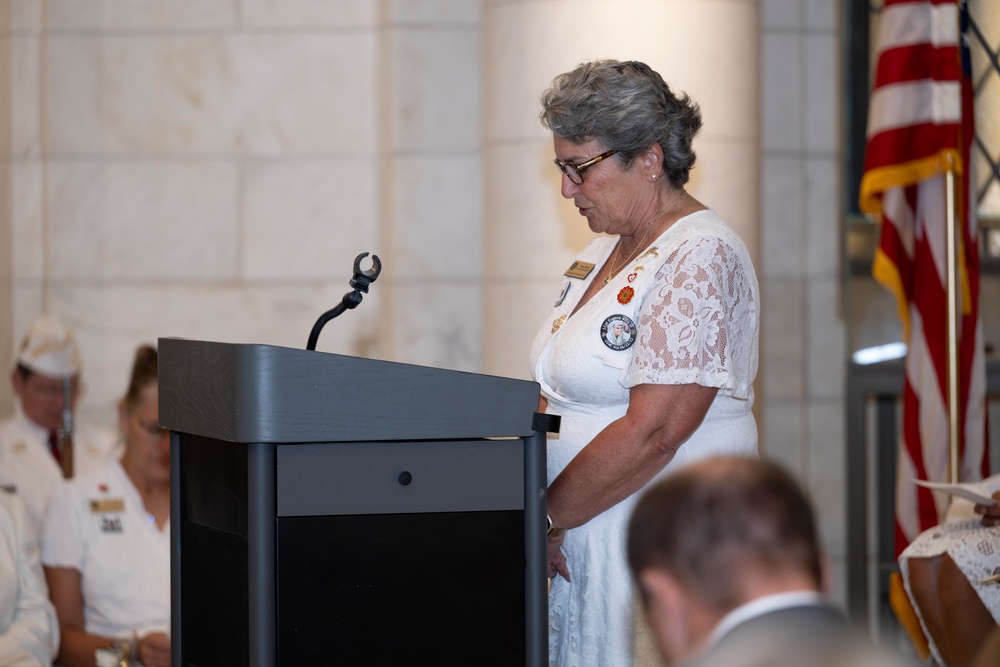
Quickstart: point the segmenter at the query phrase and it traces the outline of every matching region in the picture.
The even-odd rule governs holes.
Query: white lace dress
[[[974,513],[972,502],[956,497],[952,502],[945,522],[918,535],[900,555],[899,562],[905,588],[912,601],[909,567],[910,560],[914,558],[930,558],[948,554],[968,581],[996,622],[1000,625],[1000,580],[983,581],[1000,574],[1000,526],[992,527],[983,526],[980,516]],[[936,645],[928,632],[919,609],[914,602],[914,608],[920,621],[933,656],[939,664],[944,664]]]
[[[756,455],[757,431],[751,408],[758,361],[759,299],[756,277],[744,243],[712,210],[696,212],[678,221],[576,313],[569,317],[597,270],[582,278],[568,277],[555,306],[536,337],[531,352],[533,374],[548,402],[548,413],[561,415],[561,432],[548,440],[548,483],[600,432],[626,412],[630,387],[642,384],[697,384],[720,388],[701,426],[679,450],[665,471],[713,454]],[[567,532],[563,548],[573,582],[555,577],[550,592],[550,663],[562,667],[631,667],[633,660],[632,587],[625,556],[625,533],[637,493],[583,525]],[[576,260],[601,267],[611,253],[617,238],[600,237],[589,244]]]

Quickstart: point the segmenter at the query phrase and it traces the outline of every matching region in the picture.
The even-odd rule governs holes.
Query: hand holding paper
[[[916,484],[928,488],[941,491],[967,499],[975,503],[989,506],[997,504],[997,500],[992,498],[993,493],[1000,491],[1000,473],[977,482],[957,483],[959,484],[931,482],[924,480],[914,480]]]

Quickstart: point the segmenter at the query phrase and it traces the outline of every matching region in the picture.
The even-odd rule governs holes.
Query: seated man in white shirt
[[[629,559],[658,648],[668,664],[735,667],[794,665],[798,667],[879,667],[904,664],[901,658],[879,652],[855,635],[843,614],[823,600],[820,550],[810,502],[791,476],[775,464],[756,459],[719,457],[697,462],[666,477],[641,497],[631,519],[628,541]]]
[[[43,317],[33,324],[22,341],[11,377],[14,392],[18,399],[15,414],[0,423],[0,486],[17,493],[25,505],[32,534],[38,536],[51,494],[67,473],[81,474],[102,466],[120,451],[116,436],[110,431],[75,422],[71,417],[81,390],[81,359],[75,336],[70,329],[52,317]],[[64,411],[67,393],[70,401],[69,411]]]
[[[15,495],[0,491],[0,665],[7,667],[46,667],[52,664],[59,642],[59,628],[53,607],[50,603],[39,557],[38,545],[26,534],[26,519],[23,506]]]

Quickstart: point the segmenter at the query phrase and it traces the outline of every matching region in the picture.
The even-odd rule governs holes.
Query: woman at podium
[[[64,484],[51,501],[42,534],[42,559],[50,593],[59,620],[62,639],[56,663],[65,667],[94,667],[96,655],[110,649],[120,657],[138,659],[146,667],[170,667],[169,623],[170,619],[170,449],[168,432],[158,426],[157,351],[146,345],[137,351],[127,394],[119,404],[119,425],[125,441],[125,453],[102,469]]]
[[[646,63],[609,61],[587,62],[556,78],[542,97],[541,123],[552,131],[556,166],[562,172],[561,191],[598,236],[574,259],[553,308],[536,337],[531,350],[532,377],[542,385],[541,411],[561,415],[560,434],[548,440],[549,575],[553,577],[550,595],[550,662],[560,665],[632,666],[633,662],[633,611],[636,607],[624,547],[628,519],[638,491],[669,469],[712,454],[756,455],[757,435],[752,411],[752,385],[757,368],[759,298],[757,280],[744,242],[716,213],[684,190],[695,156],[690,145],[701,124],[700,110],[686,95],[676,94]]]

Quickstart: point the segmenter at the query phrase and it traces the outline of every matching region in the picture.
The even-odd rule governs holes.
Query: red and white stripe
[[[914,479],[948,481],[949,464],[948,370],[945,171],[954,167],[962,217],[963,243],[960,260],[963,298],[959,350],[961,480],[980,479],[985,469],[985,362],[978,313],[979,278],[974,196],[968,170],[972,130],[971,90],[962,71],[958,6],[954,0],[886,0],[879,23],[876,75],[869,110],[868,144],[861,193],[861,210],[882,216],[882,234],[873,269],[876,278],[896,295],[908,347],[903,400],[903,424],[897,468],[897,552],[920,532],[939,523],[948,500],[912,483]]]

